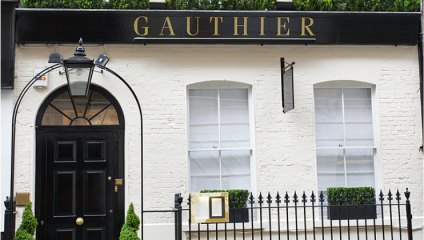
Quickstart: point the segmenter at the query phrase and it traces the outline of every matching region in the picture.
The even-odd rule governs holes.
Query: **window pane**
[[[191,181],[191,193],[199,192],[202,190],[213,190],[220,189],[220,176],[219,155],[219,151],[200,151],[198,152],[189,152]]]
[[[189,122],[190,124],[189,128],[190,134],[189,139],[190,149],[203,148],[218,148],[218,140],[219,136],[218,131],[218,90],[214,89],[203,90],[201,89],[189,89]]]
[[[84,115],[85,109],[87,108],[88,98],[90,95],[91,93],[91,89],[86,97],[83,96],[73,97],[73,101],[74,101],[78,116],[79,117],[83,117]]]
[[[83,118],[78,118],[74,120],[71,125],[74,126],[89,125],[91,124],[85,119]]]
[[[247,89],[220,89],[220,115],[221,137],[221,147],[223,148],[246,147],[250,147],[249,118],[248,91]]]
[[[344,162],[343,149],[317,149],[317,162],[318,184],[318,191],[326,191],[326,188],[331,187],[345,187],[345,181]]]
[[[52,107],[50,106],[48,106],[43,116],[42,122],[41,125],[69,125],[71,121],[62,114]]]
[[[346,146],[373,146],[373,128],[371,96],[371,90],[366,88],[356,88],[354,89],[344,89],[344,103],[345,119],[346,127],[345,125],[346,135]]]
[[[75,110],[70,97],[68,91],[64,92],[53,100],[47,108],[43,116],[41,125],[70,125],[71,120],[73,121],[71,125],[73,126],[84,125],[106,125],[119,125],[119,121],[117,112],[113,105],[110,105],[107,109],[103,109],[112,103],[100,93],[90,90],[89,95],[90,95],[92,91],[92,96],[90,102],[88,102],[89,97],[72,97],[73,101],[75,104]],[[78,116],[74,115],[76,110]],[[83,117],[85,112],[85,118]]]
[[[345,149],[346,159],[347,183],[347,187],[363,187],[365,186],[374,187],[375,182],[374,173],[374,149]]]
[[[119,125],[119,121],[118,118],[117,113],[113,105],[112,105],[107,108],[107,109],[103,111],[95,117],[94,118],[90,120],[92,125]]]
[[[54,106],[60,110],[65,114],[72,119],[75,118],[75,112],[69,95],[68,91],[66,91],[54,99],[51,103]]]
[[[87,111],[86,116],[86,118],[90,119],[92,117],[107,106],[109,103],[110,105],[110,101],[105,98],[104,96],[97,92],[93,92]]]
[[[222,188],[226,190],[231,189],[245,189],[250,191],[251,182],[250,175],[250,150],[243,150],[239,151],[221,151],[221,158],[222,180]]]
[[[342,89],[322,89],[318,88],[314,89],[315,101],[315,113],[316,135],[316,147],[328,147],[330,146],[335,147],[340,145],[338,144],[344,145],[343,121],[342,100]]]

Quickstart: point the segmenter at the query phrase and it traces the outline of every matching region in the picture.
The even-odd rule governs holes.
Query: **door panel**
[[[70,229],[58,228],[59,229],[55,229],[55,239],[68,240],[76,240],[75,237],[75,228]]]
[[[58,141],[56,142],[55,143],[55,157],[54,161],[57,162],[76,162],[76,141]]]
[[[76,210],[75,212],[76,206],[75,196],[76,188],[76,171],[55,171],[54,186],[53,196],[54,198],[54,217],[69,216],[76,216]]]
[[[84,239],[90,240],[91,239],[104,239],[105,237],[105,229],[103,228],[85,228],[84,237]]]
[[[102,131],[80,131],[75,127],[63,128],[59,131],[52,129],[47,130],[37,129],[37,150],[36,195],[35,211],[38,222],[37,235],[37,240],[62,240],[66,239],[107,240],[118,239],[120,230],[124,222],[124,188],[120,188],[118,193],[114,191],[114,179],[124,179],[123,152],[123,131],[111,131],[110,127]],[[76,223],[77,218],[82,218],[84,222],[80,225]],[[45,224],[40,224],[42,220]]]
[[[89,162],[102,162],[106,161],[106,156],[105,158],[106,152],[106,142],[101,140],[96,140],[98,141],[93,140],[95,141],[86,141],[85,144],[84,153],[85,151],[84,157],[84,161]]]
[[[105,193],[106,185],[106,178],[105,170],[99,170],[95,171],[90,169],[89,171],[85,171],[84,180],[84,185],[85,183],[84,190],[84,216],[106,216],[106,197]]]

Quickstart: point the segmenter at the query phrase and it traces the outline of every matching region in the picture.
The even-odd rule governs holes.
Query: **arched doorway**
[[[102,88],[91,85],[88,97],[70,97],[67,87],[63,87],[52,93],[41,106],[36,119],[36,177],[35,214],[39,224],[37,230],[37,240],[77,240],[81,239],[88,240],[97,239],[101,240],[118,239],[120,230],[124,222],[125,213],[123,180],[124,176],[124,118],[122,110],[115,98]]]

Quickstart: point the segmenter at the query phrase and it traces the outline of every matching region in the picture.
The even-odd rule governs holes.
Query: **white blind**
[[[375,187],[374,160],[376,149],[374,146],[373,119],[372,112],[371,89],[367,88],[319,88],[314,89],[315,103],[315,121],[317,156],[318,186],[319,190],[325,191],[327,187],[355,187],[366,186]]]
[[[235,88],[236,89],[189,89],[189,144],[190,178],[191,192],[198,192],[202,190],[227,189],[251,189],[251,180],[250,160],[251,156],[250,141],[248,90]]]

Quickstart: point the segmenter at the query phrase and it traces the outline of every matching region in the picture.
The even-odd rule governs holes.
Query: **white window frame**
[[[380,147],[378,135],[379,129],[379,124],[377,111],[378,107],[376,87],[375,85],[363,82],[356,81],[342,80],[335,81],[331,81],[315,84],[313,88],[314,112],[314,132],[315,150],[324,149],[343,149],[343,153],[345,169],[344,168],[345,180],[345,187],[347,187],[346,170],[346,160],[345,149],[361,149],[370,148],[374,149],[374,157],[373,162],[374,166],[374,181],[376,194],[378,194],[377,190],[381,188],[381,164],[379,164]],[[315,97],[314,90],[319,88],[340,88],[344,89],[351,88],[367,88],[371,90],[371,96],[373,129],[373,134],[374,146],[360,146],[348,147],[344,146],[340,147],[316,147],[316,134],[315,111]],[[326,189],[319,189],[318,176],[318,171],[316,171],[317,187],[318,193],[322,192],[320,191],[326,192]],[[343,126],[345,129],[345,123],[343,118]],[[344,112],[344,103],[343,103],[342,107]],[[315,156],[317,156],[316,151],[315,152]],[[342,101],[345,102],[343,97]],[[316,164],[318,164],[316,159]],[[344,113],[343,116],[344,119]]]
[[[190,158],[189,153],[192,151],[219,151],[220,177],[220,186],[222,190],[221,158],[221,151],[242,150],[250,150],[250,191],[253,192],[256,190],[255,181],[256,183],[256,177],[255,173],[256,171],[254,161],[255,163],[254,134],[254,119],[253,106],[252,89],[251,85],[241,83],[226,81],[210,81],[206,82],[198,83],[187,86],[186,97],[187,101],[187,113],[186,117],[187,125],[187,151],[188,173],[187,177],[188,187],[188,191],[191,192],[191,177]],[[250,147],[236,148],[221,148],[220,145],[216,148],[212,148],[190,149],[190,118],[189,95],[189,90],[194,89],[218,89],[218,95],[219,93],[219,89],[247,89],[248,91],[249,122],[249,127]],[[220,135],[221,131],[219,131],[219,144],[221,139]],[[218,111],[218,119],[220,119],[220,111]],[[218,121],[218,125],[220,130],[220,121]],[[218,102],[218,108],[220,103]]]

